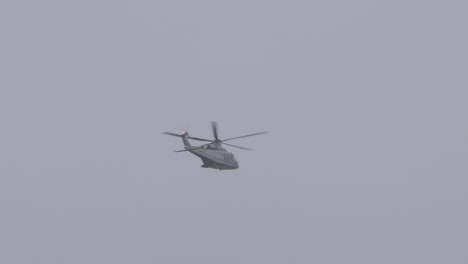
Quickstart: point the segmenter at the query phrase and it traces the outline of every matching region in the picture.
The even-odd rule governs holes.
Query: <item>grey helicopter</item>
[[[211,122],[211,126],[214,140],[200,138],[189,136],[188,132],[183,132],[180,134],[169,132],[164,132],[163,134],[169,135],[182,138],[185,150],[175,150],[175,152],[184,152],[188,151],[201,159],[203,163],[202,168],[210,168],[222,170],[231,170],[239,168],[239,164],[233,153],[227,151],[222,145],[226,145],[245,150],[252,150],[250,149],[226,143],[226,141],[269,133],[266,131],[260,132],[226,139],[222,140],[218,138],[217,122]],[[196,146],[192,146],[188,140],[194,140],[208,142],[207,144]]]

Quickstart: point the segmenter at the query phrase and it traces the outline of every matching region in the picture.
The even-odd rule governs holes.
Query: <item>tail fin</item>
[[[187,136],[188,138],[188,133],[186,132],[184,132],[181,134],[183,142],[185,147],[191,147],[191,144],[189,142]]]

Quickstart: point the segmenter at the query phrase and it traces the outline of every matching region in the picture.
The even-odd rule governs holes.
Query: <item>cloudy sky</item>
[[[18,1],[3,0],[0,4],[0,263],[442,263],[468,263],[468,139],[468,32],[467,4],[462,1],[155,1]],[[171,152],[182,147],[181,139],[161,135],[163,131],[180,132],[186,128],[193,136],[211,138],[209,121],[218,120],[221,139],[266,130],[271,133],[232,142],[255,150],[251,152],[230,148],[240,162],[239,170],[221,171],[200,168],[201,160],[191,154]]]

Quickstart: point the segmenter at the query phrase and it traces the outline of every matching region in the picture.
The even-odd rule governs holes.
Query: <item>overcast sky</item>
[[[202,263],[435,263],[468,264],[468,120],[468,4],[464,1],[186,1],[25,1],[1,0],[0,5],[0,263]],[[239,170],[223,171],[201,168],[202,160],[188,153],[172,152],[184,148],[180,139],[163,135],[163,131],[180,132],[186,128],[192,136],[211,138],[210,121],[218,120],[220,139],[266,130],[271,133],[231,142],[255,150],[251,152],[230,148],[240,162]]]

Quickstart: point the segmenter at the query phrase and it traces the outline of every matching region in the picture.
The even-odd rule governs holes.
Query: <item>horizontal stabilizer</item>
[[[189,150],[174,150],[174,152],[184,152]]]

